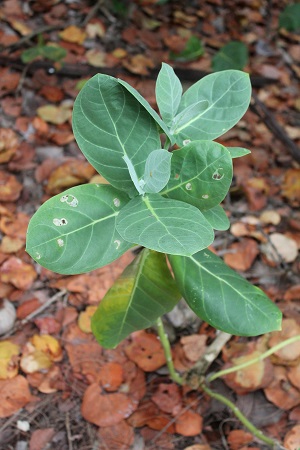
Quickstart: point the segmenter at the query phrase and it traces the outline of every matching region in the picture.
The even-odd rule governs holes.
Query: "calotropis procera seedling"
[[[281,313],[260,289],[252,285],[231,269],[218,257],[207,249],[214,239],[214,230],[226,230],[229,226],[228,218],[220,204],[228,192],[232,178],[232,159],[250,153],[242,147],[228,148],[214,141],[237,123],[247,110],[251,94],[250,80],[246,73],[234,70],[228,70],[208,75],[196,83],[183,94],[181,84],[170,65],[163,64],[156,83],[156,97],[160,116],[136,90],[124,81],[100,73],[87,82],[75,101],[73,115],[73,128],[76,141],[87,159],[110,184],[88,184],[71,188],[44,203],[32,218],[28,228],[27,251],[40,264],[49,269],[62,274],[77,274],[90,271],[109,264],[135,245],[145,247],[105,295],[92,319],[92,329],[100,345],[109,348],[114,347],[132,332],[154,325],[159,317],[173,308],[182,296],[195,313],[214,327],[235,335],[252,336],[279,329],[281,325]],[[166,256],[172,268],[173,278],[166,262]]]

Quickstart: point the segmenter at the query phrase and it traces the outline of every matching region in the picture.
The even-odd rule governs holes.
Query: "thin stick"
[[[235,415],[250,432],[259,439],[269,445],[273,447],[277,445],[277,442],[270,438],[266,436],[248,420],[236,406],[228,399],[222,395],[211,390],[203,383],[200,387],[211,397],[219,401],[224,404],[231,409],[231,410]]]
[[[167,365],[170,375],[171,379],[175,382],[183,386],[184,382],[184,381],[182,377],[176,372],[174,366],[172,356],[170,343],[167,335],[164,329],[164,326],[161,318],[158,318],[156,322],[158,333],[166,358]]]
[[[67,290],[63,290],[61,291],[60,291],[50,298],[43,304],[38,308],[31,313],[22,320],[21,323],[23,325],[30,321],[33,318],[42,312],[49,307],[52,303],[56,302],[59,298],[63,297],[67,292]]]
[[[261,361],[274,353],[282,348],[295,342],[299,340],[300,340],[300,335],[298,335],[281,342],[262,354],[261,355],[246,362],[217,372],[208,377],[207,381],[208,383],[216,379],[236,371],[241,370],[257,362]]]

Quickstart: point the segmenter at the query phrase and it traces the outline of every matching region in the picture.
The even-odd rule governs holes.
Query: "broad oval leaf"
[[[171,66],[165,63],[162,63],[162,67],[158,75],[156,83],[156,101],[161,115],[165,123],[169,126],[171,125],[173,119],[177,112],[180,102],[182,94],[182,86],[180,81],[176,74]]]
[[[168,128],[164,122],[157,113],[140,93],[128,83],[121,79],[117,79],[117,80],[121,86],[122,85],[143,107],[150,115],[154,120],[161,131],[166,134],[166,135],[167,136],[173,145],[175,143],[174,139],[170,133]],[[157,147],[153,147],[153,148],[157,148],[160,146],[155,146]]]
[[[126,194],[108,185],[87,184],[75,187],[53,197],[42,205],[32,218],[29,224],[27,236],[27,251],[33,259],[46,268],[62,274],[76,274],[90,271],[108,264],[119,257],[133,245],[123,240],[115,228],[116,219],[120,210],[129,200]]]
[[[164,198],[157,194],[150,194],[143,196],[139,196],[133,199],[121,210],[116,223],[117,229],[120,234],[125,240],[160,252],[181,255],[190,255],[208,246],[213,242],[214,236],[212,227],[199,210],[193,206],[179,201]]]
[[[202,212],[204,216],[211,225],[213,229],[223,231],[227,230],[230,226],[230,222],[223,208],[219,205],[216,206],[208,210]]]
[[[194,141],[180,149],[173,152],[171,164],[171,175],[168,184],[160,194],[170,198],[176,199],[193,205],[202,210],[208,210],[219,204],[225,197],[229,189],[232,179],[232,159],[227,149],[222,145],[212,141]]]
[[[101,301],[97,310],[92,319],[92,330],[96,338],[101,345],[106,348],[112,348],[116,346],[132,332],[152,326],[159,317],[172,310],[179,300],[181,296],[167,266],[165,255],[152,251],[148,249],[144,249],[128,267],[124,271],[107,293]]]
[[[231,334],[243,336],[253,336],[281,329],[281,312],[269,298],[258,287],[254,286],[231,269],[218,257],[208,250],[204,250],[190,257],[168,255],[178,287],[189,306],[197,315],[214,327]]]
[[[250,150],[240,147],[227,147],[227,149],[229,152],[232,158],[237,158],[250,154],[251,152]]]
[[[73,129],[76,140],[82,152],[99,173],[115,187],[128,192],[136,192],[123,156],[127,155],[133,165],[138,178],[143,175],[146,159],[153,149],[160,148],[160,138],[156,123],[148,112],[135,97],[114,78],[107,75],[97,74],[86,83],[76,98],[73,113]]]
[[[189,124],[189,127],[182,126],[174,130],[174,134],[177,144],[181,146],[184,140],[212,140],[220,136],[230,129],[239,121],[246,111],[249,105],[251,96],[251,87],[249,75],[243,72],[234,70],[227,70],[206,76],[193,85],[183,94],[179,109],[179,113],[189,106],[200,101],[207,101],[209,105],[200,116],[196,116],[195,121]]]
[[[180,129],[182,134],[186,128],[188,130],[191,125],[194,125],[198,118],[201,119],[203,113],[208,107],[208,101],[204,100],[200,100],[199,102],[194,103],[190,105],[178,114],[174,119],[172,125],[170,129],[170,133],[176,134],[178,129]]]
[[[144,177],[144,184],[143,188],[145,193],[158,193],[165,187],[168,182],[170,177],[172,153],[162,149],[158,149],[153,151],[148,157],[146,161]]]

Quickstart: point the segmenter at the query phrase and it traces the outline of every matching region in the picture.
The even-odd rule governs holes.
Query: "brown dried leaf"
[[[31,394],[29,390],[28,381],[22,375],[18,375],[12,379],[6,380],[0,380],[0,418],[4,418],[10,416],[18,411],[31,401]]]
[[[287,198],[288,202],[293,206],[298,207],[296,206],[300,206],[300,169],[288,169],[285,173],[284,179],[282,187],[282,195]]]
[[[104,441],[105,449],[129,450],[134,441],[134,433],[133,428],[129,426],[125,420],[124,420],[112,426],[108,427],[100,428],[98,433],[103,443]]]
[[[10,283],[18,289],[25,290],[30,288],[37,277],[37,274],[33,266],[24,262],[20,259],[14,256],[9,258],[4,262],[0,268],[0,280],[5,283]]]
[[[60,37],[64,40],[71,43],[75,43],[81,45],[84,41],[86,39],[86,35],[85,31],[73,25],[66,27],[62,32],[58,33]]]
[[[55,429],[53,428],[43,428],[45,429],[41,429],[35,430],[33,431],[31,436],[29,446],[29,450],[42,450],[51,443],[52,439],[55,434]]]
[[[85,420],[101,427],[108,427],[116,424],[120,422],[124,419],[130,416],[137,407],[137,403],[132,401],[129,397],[122,393],[102,394],[101,389],[97,383],[92,383],[86,390],[83,397],[81,408],[81,413]]]
[[[203,420],[201,416],[193,411],[188,410],[181,414],[179,415],[176,421],[175,426],[176,433],[180,434],[184,436],[196,436],[202,432],[202,428]]]
[[[113,362],[108,362],[102,366],[99,375],[99,380],[102,387],[108,392],[113,392],[118,390],[123,381],[124,377],[124,373],[123,368],[119,363]]]
[[[279,408],[284,410],[288,410],[300,404],[300,391],[291,385],[288,379],[287,373],[287,369],[282,366],[274,366],[274,376],[273,380],[268,387],[264,388],[264,392],[268,400],[274,404]]]
[[[1,342],[0,343],[0,379],[3,380],[15,377],[18,373],[18,356],[20,352],[20,347],[12,342],[6,340]]]
[[[78,319],[78,325],[82,332],[83,331],[85,333],[90,333],[92,332],[91,327],[91,319],[97,309],[97,306],[88,306],[85,310],[80,313]]]
[[[173,383],[169,384],[160,383],[157,390],[152,397],[152,401],[159,407],[161,411],[172,414],[175,417],[180,411],[182,407],[181,399],[182,397],[178,385]]]
[[[254,240],[249,238],[245,238],[240,241],[229,246],[230,253],[226,253],[224,257],[225,263],[232,268],[239,271],[245,271],[249,270],[253,263],[259,253],[258,243]]]
[[[84,183],[88,182],[95,173],[95,169],[87,162],[82,160],[72,159],[60,165],[60,166],[53,170],[49,178],[47,188],[47,193],[53,195],[57,194],[68,188]]]
[[[19,182],[15,176],[5,172],[1,171],[0,172],[0,201],[7,202],[12,202],[16,201],[19,197],[23,187]]]
[[[292,337],[300,335],[300,325],[297,324],[296,320],[292,318],[290,319],[284,318],[282,322],[282,330],[273,332],[270,334],[270,338],[268,342],[269,347],[271,348],[280,343]],[[296,364],[300,357],[300,342],[297,341],[278,350],[272,355],[272,359],[278,364],[285,365],[291,365]]]
[[[62,124],[68,121],[71,117],[72,116],[71,107],[69,104],[63,104],[59,106],[57,106],[49,104],[50,105],[45,105],[38,108],[37,111],[38,116],[44,120],[46,122],[57,125]]]
[[[129,359],[136,363],[140,368],[147,372],[150,372],[156,370],[160,367],[166,363],[164,352],[160,342],[157,336],[153,334],[147,333],[143,331],[138,331],[132,334],[132,342],[125,347],[125,352]]]
[[[243,430],[231,430],[228,435],[227,437],[227,441],[231,450],[238,450],[245,445],[253,441],[253,437],[252,434]]]
[[[206,349],[206,345],[207,337],[206,335],[193,334],[193,335],[181,337],[180,341],[183,346],[183,350],[185,354],[185,355],[190,361],[195,362],[199,360],[204,353]]]
[[[299,450],[300,446],[300,425],[295,425],[286,435],[284,439],[284,447],[288,450]]]

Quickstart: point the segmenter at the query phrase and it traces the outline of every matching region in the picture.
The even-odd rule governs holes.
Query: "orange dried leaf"
[[[24,262],[20,259],[14,256],[9,258],[4,262],[0,268],[0,280],[5,283],[10,283],[18,289],[25,290],[30,288],[37,277],[37,274],[33,266]]]
[[[92,332],[91,327],[91,319],[97,309],[97,306],[88,306],[85,310],[80,313],[78,319],[78,325],[82,332],[83,331],[85,333],[90,333]]]
[[[259,252],[258,244],[255,240],[247,238],[243,238],[240,242],[234,243],[228,247],[230,252],[225,254],[224,259],[225,263],[232,268],[239,271],[245,271],[249,269],[252,265]]]
[[[120,422],[112,426],[108,427],[103,427],[99,429],[99,435],[102,441],[106,447],[108,449],[129,450],[134,441],[134,433],[132,427],[130,427],[124,419]]]
[[[19,211],[16,215],[2,216],[0,222],[0,228],[3,233],[12,238],[16,238],[25,241],[29,220],[29,216]]]
[[[160,383],[157,390],[152,397],[152,401],[159,407],[161,411],[172,414],[174,416],[180,412],[182,406],[181,403],[181,394],[178,386],[174,383],[168,384]]]
[[[288,378],[291,383],[297,388],[300,390],[300,362],[298,365],[293,367],[289,368],[288,373]]]
[[[300,327],[294,318],[288,319],[284,318],[282,322],[282,331],[271,332],[268,344],[270,348],[284,341],[289,338],[300,335]],[[300,357],[300,342],[296,341],[278,350],[274,353],[272,357],[276,362],[277,364],[288,365],[295,363]]]
[[[274,376],[272,381],[268,387],[264,388],[264,392],[268,400],[274,404],[279,408],[284,410],[288,410],[300,404],[300,391],[291,385],[288,379],[287,373],[287,369],[282,366],[274,366]]]
[[[25,244],[23,240],[17,238],[13,238],[8,236],[4,236],[2,239],[2,241],[0,247],[0,251],[4,253],[10,254],[11,253],[15,253],[22,248]]]
[[[285,173],[285,175],[282,187],[282,195],[287,198],[288,202],[293,206],[300,206],[300,169],[288,169]]]
[[[85,31],[73,25],[71,25],[63,30],[63,31],[59,33],[59,36],[64,40],[68,42],[75,43],[81,45],[84,41],[86,39],[86,35]]]
[[[5,163],[11,160],[11,159],[14,155],[19,144],[18,138],[14,131],[8,128],[0,128],[0,163]]]
[[[207,336],[205,335],[194,334],[194,335],[187,336],[183,336],[180,340],[180,341],[183,346],[183,350],[185,354],[186,357],[191,361],[195,362],[200,359],[203,354],[204,354],[206,347]]]
[[[295,425],[286,435],[284,439],[284,447],[288,450],[299,450],[300,446],[300,425]]]
[[[53,428],[45,428],[43,429],[33,430],[30,440],[29,447],[30,450],[39,450],[43,449],[48,446],[52,439],[55,434],[55,429]]]
[[[7,380],[0,380],[0,418],[4,418],[10,416],[18,411],[31,401],[31,394],[29,388],[28,381],[23,376],[19,375],[11,379]]]
[[[160,342],[157,336],[153,334],[147,333],[144,331],[139,331],[132,334],[132,342],[125,347],[125,352],[129,359],[133,361],[142,369],[147,372],[150,372],[156,370],[160,367],[166,363],[164,352]]]
[[[32,344],[28,342],[24,347],[20,363],[21,368],[24,372],[28,374],[40,371],[46,372],[52,365],[52,362],[49,356],[41,350],[37,350]]]
[[[92,383],[86,390],[83,396],[81,408],[81,413],[85,420],[101,427],[105,427],[114,425],[131,415],[137,406],[137,403],[132,401],[129,397],[122,393],[102,394],[101,389],[97,383]]]
[[[15,176],[2,171],[0,171],[0,201],[7,202],[12,202],[16,201],[19,197],[23,187],[19,182]]]
[[[192,411],[188,410],[179,416],[176,421],[175,426],[176,433],[180,434],[184,436],[195,436],[201,433],[202,429],[203,420],[201,416],[198,414]]]
[[[59,193],[65,189],[87,182],[88,182],[95,173],[95,169],[87,162],[73,159],[60,165],[60,166],[53,170],[49,178],[47,188],[47,193],[54,195]]]
[[[61,360],[63,356],[62,353],[62,349],[58,340],[51,336],[46,334],[42,335],[34,335],[31,339],[32,344],[33,344],[36,349],[41,351],[49,356],[51,360],[56,362]]]
[[[253,441],[253,437],[252,434],[243,430],[233,430],[229,432],[227,439],[227,441],[231,450],[238,450],[245,445]]]
[[[123,367],[119,363],[113,362],[108,362],[102,367],[99,373],[99,380],[102,387],[108,392],[113,392],[118,390],[123,381],[124,376]]]
[[[18,356],[20,352],[20,347],[17,345],[9,341],[2,341],[0,344],[0,379],[7,379],[15,377],[18,373]]]

